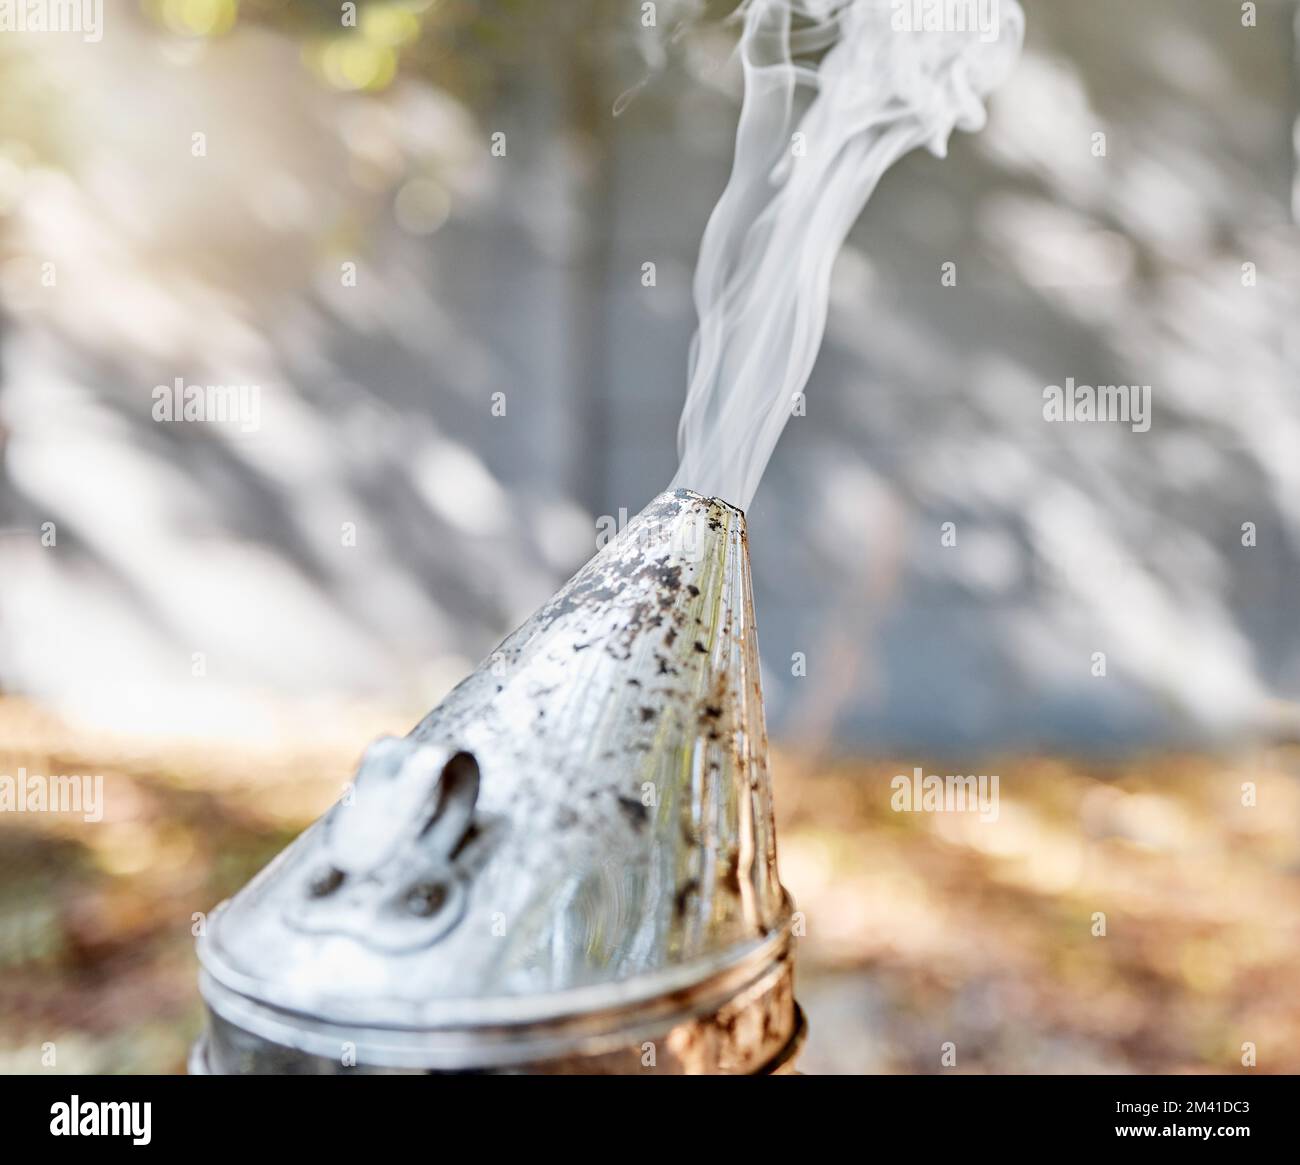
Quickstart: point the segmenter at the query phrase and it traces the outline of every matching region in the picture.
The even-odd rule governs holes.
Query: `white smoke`
[[[778,439],[813,366],[825,327],[831,270],[841,244],[883,173],[902,155],[921,145],[942,157],[953,129],[979,130],[985,121],[984,99],[1012,69],[1023,38],[1023,12],[1012,0],[747,0],[738,9],[744,88],[732,173],[705,231],[693,286],[700,327],[692,344],[688,393],[679,428],[680,465],[673,482],[747,508]]]

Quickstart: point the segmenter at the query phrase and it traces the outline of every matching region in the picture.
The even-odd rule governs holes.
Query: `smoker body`
[[[792,904],[779,882],[744,515],[722,501],[678,489],[659,496],[402,740],[382,739],[369,749],[349,793],[211,918],[198,947],[209,1028],[192,1056],[191,1070],[217,1073],[480,1072],[750,1073],[788,1070],[803,1033],[793,991]]]

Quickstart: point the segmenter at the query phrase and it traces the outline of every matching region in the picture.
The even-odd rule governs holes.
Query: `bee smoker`
[[[346,796],[212,916],[198,946],[208,1027],[190,1057],[192,1073],[765,1073],[790,1071],[805,1028],[793,994],[792,903],[779,882],[744,513],[720,500],[677,489],[660,495],[403,739],[385,738],[369,747]]]

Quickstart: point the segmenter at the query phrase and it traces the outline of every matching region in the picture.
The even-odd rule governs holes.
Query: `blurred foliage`
[[[304,61],[324,84],[340,90],[383,90],[403,75],[437,83],[438,88],[475,107],[491,99],[503,81],[538,55],[539,47],[547,40],[538,24],[594,28],[613,7],[594,0],[555,6],[529,4],[522,0],[360,0],[351,4],[294,2],[290,0],[144,0],[143,10],[155,24],[182,38],[227,36],[240,24],[265,27],[302,43]]]
[[[1159,756],[1112,765],[1044,757],[1000,758],[1001,806],[996,824],[957,814],[901,814],[890,811],[890,778],[912,764],[850,761],[815,764],[794,752],[777,758],[781,871],[808,923],[799,954],[799,993],[812,1027],[803,1065],[807,1071],[926,1072],[937,1070],[941,1043],[956,1042],[959,1070],[990,1072],[1238,1072],[1243,1041],[1257,1043],[1260,1072],[1300,1072],[1300,1014],[1293,974],[1300,951],[1300,753],[1276,750],[1229,760],[1205,756]],[[175,1072],[201,1025],[191,919],[231,894],[330,803],[350,774],[357,748],[317,739],[258,748],[133,741],[75,733],[29,703],[0,700],[1,772],[105,772],[104,821],[26,814],[0,821],[0,1071],[41,1072],[41,1045],[55,1043],[58,1072]],[[360,716],[331,740],[363,740],[398,723]],[[1241,782],[1256,782],[1259,806],[1241,805]],[[1095,938],[1093,915],[1106,914],[1106,936]]]
[[[202,1023],[193,953],[195,918],[235,892],[337,796],[356,758],[343,748],[320,744],[278,749],[200,747],[186,743],[135,745],[82,735],[65,736],[56,723],[22,702],[0,699],[0,773],[104,773],[104,820],[88,824],[77,815],[29,814],[0,817],[0,1072],[40,1072],[42,1044],[55,1043],[57,1072],[147,1073],[184,1071],[186,1052]],[[358,727],[358,741],[380,730],[368,721]]]
[[[998,757],[973,770],[1000,775],[1000,814],[987,824],[972,814],[893,813],[890,779],[911,772],[915,760],[811,767],[794,755],[777,761],[782,876],[808,920],[808,936],[801,945],[799,993],[813,1029],[804,1066],[807,1071],[938,1072],[941,1045],[956,1043],[958,1071],[1004,1073],[1177,1073],[1242,1071],[1242,1044],[1256,1044],[1259,1072],[1300,1072],[1300,998],[1294,972],[1300,948],[1300,753],[1294,747],[1226,757],[1162,754],[1113,762],[1025,756]],[[1255,784],[1256,806],[1241,803],[1246,782]],[[1106,934],[1093,934],[1103,913]]]

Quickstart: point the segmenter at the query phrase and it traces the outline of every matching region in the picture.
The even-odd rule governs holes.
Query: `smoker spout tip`
[[[708,505],[716,505],[723,506],[744,518],[746,512],[740,507],[720,496],[707,494],[684,486],[675,486],[669,491],[672,496],[685,500],[689,499]]]

